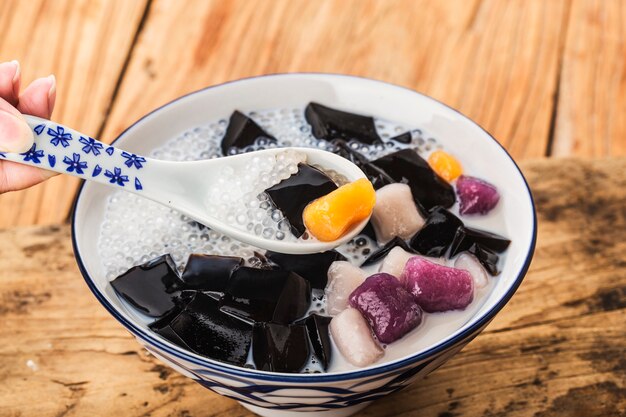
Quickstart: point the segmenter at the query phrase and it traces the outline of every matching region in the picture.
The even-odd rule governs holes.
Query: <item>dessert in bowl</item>
[[[273,137],[285,144],[323,147],[341,153],[338,144],[312,138],[321,135],[305,125],[315,118],[304,113],[314,103],[374,118],[381,144],[361,144],[351,148],[373,160],[388,157],[377,165],[389,174],[397,165],[397,160],[388,156],[412,147],[426,158],[441,149],[457,157],[467,175],[488,181],[499,192],[499,200],[489,215],[463,217],[472,210],[446,197],[448,207],[422,206],[424,199],[415,201],[423,218],[419,228],[441,216],[459,216],[468,230],[480,229],[505,236],[508,246],[500,262],[481,258],[483,267],[491,273],[485,288],[446,312],[421,301],[424,312],[398,340],[376,333],[385,354],[362,363],[346,354],[344,343],[332,344],[332,358],[321,370],[307,364],[302,373],[284,372],[279,363],[259,366],[258,361],[209,356],[164,332],[115,289],[112,283],[129,268],[170,252],[173,271],[183,271],[190,253],[242,256],[247,268],[262,267],[267,260],[261,253],[206,230],[174,212],[96,184],[85,184],[78,194],[73,220],[73,235],[76,258],[87,283],[100,302],[154,355],[176,370],[220,394],[233,398],[258,414],[271,415],[307,412],[349,415],[378,398],[402,388],[440,366],[479,333],[512,296],[528,269],[534,248],[536,229],[533,201],[526,182],[511,157],[487,132],[458,112],[430,98],[398,86],[350,76],[314,74],[284,74],[245,79],[202,90],[183,97],[152,112],[121,134],[115,144],[128,151],[172,159],[205,158],[232,152],[221,148],[236,110],[255,121]],[[387,227],[378,224],[371,240],[365,237],[340,251],[357,266],[383,247],[373,240],[395,242]],[[286,211],[279,214],[275,225],[261,215],[253,221],[242,218],[241,225],[279,239],[289,238],[294,229],[283,221],[289,215]],[[402,235],[417,252],[430,258],[451,257],[447,243],[440,253],[424,250],[418,238]],[[265,209],[272,215],[281,198],[278,194],[246,214],[253,216]],[[292,168],[286,164],[287,175],[277,176],[273,183],[263,183],[261,187],[274,187],[301,171]],[[323,303],[313,302],[307,312],[325,313]],[[374,267],[365,267],[368,276],[378,271],[384,261],[382,255]],[[242,147],[272,146],[266,138],[263,142]],[[462,179],[449,178],[460,191]],[[357,295],[349,303],[358,310]],[[378,184],[379,191],[394,184]],[[288,129],[295,123],[300,133]],[[403,178],[392,180],[398,188]],[[231,221],[237,222],[239,216],[233,212]],[[420,269],[419,258],[411,268]],[[218,213],[228,219],[229,210]],[[422,192],[411,188],[409,195]]]

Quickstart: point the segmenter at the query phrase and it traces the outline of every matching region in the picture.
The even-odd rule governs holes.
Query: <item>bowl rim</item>
[[[245,378],[282,383],[291,382],[311,384],[312,383],[345,381],[393,372],[413,363],[418,363],[449,349],[478,332],[491,321],[500,310],[507,304],[519,287],[529,269],[536,248],[537,232],[537,219],[535,203],[527,181],[518,165],[506,149],[489,132],[476,122],[456,109],[434,98],[402,85],[360,76],[337,73],[311,72],[289,72],[265,74],[241,78],[205,87],[185,94],[165,103],[142,116],[121,132],[110,144],[113,144],[123,137],[128,131],[158,111],[188,97],[212,89],[231,84],[262,78],[292,76],[318,76],[356,79],[383,84],[406,90],[425,99],[434,101],[471,122],[481,130],[497,145],[501,148],[512,163],[524,183],[532,209],[532,235],[524,263],[509,289],[485,315],[455,336],[426,350],[401,359],[360,370],[352,370],[333,373],[303,374],[275,373],[240,367],[204,357],[200,355],[192,356],[182,348],[177,346],[173,349],[157,339],[151,334],[123,317],[98,289],[82,261],[76,236],[76,208],[80,201],[86,181],[82,180],[72,206],[71,222],[71,235],[74,255],[79,269],[90,290],[107,311],[131,333],[168,354],[199,366],[212,369]]]

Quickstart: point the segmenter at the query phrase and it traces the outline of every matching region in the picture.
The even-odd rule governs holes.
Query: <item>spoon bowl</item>
[[[272,156],[288,151],[293,151],[306,155],[306,163],[337,172],[351,182],[367,176],[352,162],[333,153],[318,149],[290,147],[269,149],[213,159],[183,162],[163,161],[131,153],[103,143],[63,125],[33,116],[25,116],[35,136],[33,147],[25,153],[0,153],[0,158],[66,174],[118,188],[144,197],[174,209],[214,230],[237,240],[259,248],[287,254],[303,254],[321,252],[332,249],[352,239],[367,225],[369,217],[353,227],[339,239],[331,242],[324,242],[313,239],[293,241],[269,239],[227,223],[214,215],[207,201],[209,190],[219,178],[219,173],[228,167],[236,173],[245,173],[255,157]]]

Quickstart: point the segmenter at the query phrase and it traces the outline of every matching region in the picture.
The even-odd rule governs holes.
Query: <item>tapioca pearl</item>
[[[264,220],[265,216],[265,210],[267,210],[267,208],[265,209],[261,208],[254,211],[254,220],[258,222],[260,222]]]
[[[216,249],[215,249],[214,245],[204,245],[200,247],[200,251],[203,253],[209,253],[207,254],[214,253]]]
[[[281,232],[285,233],[289,231],[290,227],[288,226],[288,222],[286,219],[282,218],[281,219],[272,225],[272,226],[277,232]]]
[[[283,215],[281,211],[277,209],[273,209],[271,213],[271,219],[275,222],[279,222],[283,219]]]

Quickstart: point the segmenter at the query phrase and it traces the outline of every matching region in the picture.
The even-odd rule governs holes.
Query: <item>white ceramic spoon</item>
[[[130,153],[100,142],[63,125],[33,116],[24,116],[34,132],[35,142],[32,148],[24,153],[0,153],[0,158],[78,177],[85,180],[97,182],[140,195],[177,210],[212,229],[238,240],[260,248],[282,253],[301,254],[321,252],[338,246],[350,240],[364,228],[370,218],[363,221],[338,240],[330,242],[321,242],[316,240],[282,241],[268,239],[230,225],[214,217],[205,203],[205,198],[213,181],[218,177],[217,172],[230,165],[236,172],[244,172],[254,156],[275,154],[290,149],[306,154],[307,163],[336,171],[352,181],[365,177],[364,173],[355,165],[346,159],[329,152],[310,148],[277,148],[202,161],[178,162],[157,160]]]

